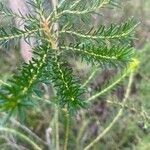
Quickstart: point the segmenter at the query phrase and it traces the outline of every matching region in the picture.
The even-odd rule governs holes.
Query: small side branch
[[[0,37],[0,41],[9,40],[16,39],[29,36],[30,35],[34,34],[44,29],[33,29],[35,30],[23,31],[20,30],[20,33],[16,34],[8,35]]]
[[[58,14],[58,18],[63,15],[68,14],[79,15],[83,15],[96,11],[96,10],[101,8],[110,3],[110,0],[103,0],[102,2],[98,2],[97,4],[92,6],[89,8],[85,10],[79,11],[81,10],[70,10],[70,9],[62,11],[62,12]],[[77,0],[74,4],[72,4],[70,8],[72,9],[73,8],[78,4],[79,4],[81,0]]]
[[[132,62],[129,63],[127,67],[129,69],[125,70],[124,70],[123,74],[120,76],[122,77],[120,77],[115,81],[107,87],[98,93],[97,93],[89,98],[87,101],[90,102],[96,99],[97,98],[110,90],[119,83],[126,77],[136,69],[139,63],[138,60],[134,59],[133,58]]]
[[[124,107],[126,103],[127,99],[128,100],[130,93],[133,80],[133,73],[131,73],[129,80],[128,86],[126,91],[125,96],[122,103],[123,105],[123,106],[119,111],[118,113],[113,120],[104,130],[101,134],[96,137],[98,138],[96,138],[88,145],[84,148],[84,150],[88,150],[92,147],[101,139],[110,131],[115,124],[120,118],[123,112],[125,107]]]
[[[126,73],[124,74],[118,79],[107,87],[98,93],[97,93],[89,98],[87,101],[90,102],[96,99],[97,98],[110,90],[124,79],[128,74],[129,73]]]
[[[93,39],[111,39],[122,38],[128,36],[133,30],[134,32],[134,29],[139,25],[137,24],[135,25],[127,30],[127,31],[113,35],[108,35],[110,34],[106,35],[93,35],[83,34],[79,32],[77,32],[70,30],[64,30],[60,31],[60,34],[65,34],[66,33],[67,34],[74,35],[80,38]],[[119,32],[119,27],[118,30]]]
[[[81,87],[82,88],[86,87],[86,86],[91,80],[95,75],[97,73],[98,69],[95,67],[92,72],[88,78],[83,84]]]
[[[32,140],[25,135],[13,129],[2,127],[0,127],[0,131],[3,132],[4,132],[16,135],[25,141],[32,145],[35,150],[42,150],[42,148],[41,148]]]

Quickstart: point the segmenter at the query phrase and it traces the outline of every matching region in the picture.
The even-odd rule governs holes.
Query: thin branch
[[[32,140],[25,135],[13,129],[2,127],[0,127],[0,131],[3,132],[4,132],[16,135],[21,138],[27,142],[32,145],[35,150],[42,150],[42,148],[41,148]]]
[[[94,39],[112,39],[125,37],[131,33],[133,30],[134,32],[134,29],[140,24],[137,24],[135,25],[131,28],[125,32],[119,33],[120,34],[110,35],[94,35],[84,34],[77,32],[69,30],[63,30],[58,33],[62,34],[66,33],[69,34],[74,35],[81,38]]]
[[[10,122],[16,126],[20,128],[26,132],[31,136],[36,139],[44,145],[47,145],[46,142],[45,142],[38,136],[27,127],[24,125],[20,123],[20,122],[13,118],[10,118]],[[6,113],[2,113],[2,115],[8,115]]]
[[[0,145],[0,146],[2,150],[2,146],[4,148],[5,146],[5,148],[9,146],[10,147],[16,150],[16,149],[19,150],[29,150],[21,145],[16,144],[12,142],[8,142],[3,144]]]
[[[140,62],[136,59],[132,59],[132,61],[128,64],[127,69],[128,70],[125,69],[122,75],[120,76],[122,77],[120,77],[114,82],[104,89],[98,93],[97,93],[89,98],[87,101],[90,102],[93,100],[94,100],[98,97],[102,95],[110,90],[124,79],[125,77],[136,69],[139,63]]]
[[[12,118],[9,120],[15,125],[19,127],[25,131],[30,135],[36,139],[41,143],[42,143],[42,144],[47,146],[46,142],[44,141],[38,136],[27,127],[26,126],[21,124],[21,123],[16,120]]]
[[[86,87],[86,86],[91,80],[95,75],[97,73],[98,69],[99,68],[94,68],[92,72],[88,78],[83,84],[81,87],[82,88]]]
[[[98,97],[102,95],[110,90],[119,83],[127,76],[129,72],[125,72],[123,75],[114,82],[104,89],[98,93],[97,93],[89,98],[87,101],[90,102],[93,100],[94,100]]]
[[[19,9],[18,12],[20,13],[17,13],[10,9],[6,8],[5,9],[3,5],[4,4],[0,4],[3,6],[3,8],[0,12],[0,14],[4,17],[11,17],[19,19],[22,19],[24,21],[30,21],[28,20],[32,21],[30,20],[35,21],[33,18],[29,17],[29,14],[25,15],[24,16]]]
[[[9,40],[19,38],[28,36],[33,34],[39,31],[44,30],[42,29],[36,29],[28,31],[23,31],[23,33],[20,33],[16,35],[10,35],[2,37],[0,37],[0,41],[5,40]]]
[[[86,146],[83,150],[88,150],[92,147],[102,138],[110,131],[115,124],[120,118],[121,117],[125,107],[124,107],[126,103],[127,99],[128,100],[131,90],[131,88],[133,80],[133,73],[131,73],[129,80],[128,86],[126,91],[125,96],[122,103],[123,105],[123,106],[119,111],[115,117],[109,125],[105,128],[103,132],[94,139],[90,144]]]
[[[96,10],[101,8],[105,5],[109,4],[110,0],[103,0],[103,2],[98,5],[94,6],[96,5],[93,6],[88,9],[82,11],[76,10],[78,11],[69,10],[65,10],[58,14],[57,18],[58,16],[58,18],[62,16],[63,15],[68,14],[79,15],[83,15],[96,11]],[[81,0],[80,0],[76,2],[70,7],[72,8],[78,4]]]
[[[117,60],[118,59],[117,56],[109,56],[95,53],[91,51],[92,52],[90,52],[86,50],[82,50],[78,48],[70,47],[62,47],[64,46],[60,47],[60,48],[68,50],[70,50],[78,52],[85,54],[86,54],[92,57],[96,57],[100,59],[114,60]]]
[[[70,123],[69,119],[69,115],[67,111],[65,113],[66,124],[65,122],[65,131],[64,144],[64,150],[67,150],[68,148],[68,144],[69,130],[69,123],[70,125],[69,121]]]
[[[81,1],[82,0],[76,0],[70,7],[70,9],[72,9],[78,5]]]

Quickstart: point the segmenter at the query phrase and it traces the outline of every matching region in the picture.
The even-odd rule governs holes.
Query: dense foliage
[[[12,27],[7,31],[2,27],[0,36],[1,44],[5,46],[9,40],[15,40],[19,38],[24,38],[25,40],[30,42],[30,37],[35,37],[36,41],[35,45],[33,49],[35,55],[29,64],[24,64],[19,74],[15,75],[9,82],[10,86],[5,86],[1,88],[1,109],[12,111],[16,109],[20,110],[26,106],[32,105],[31,96],[34,91],[34,87],[42,77],[42,82],[48,79],[56,89],[57,97],[57,102],[61,107],[65,107],[69,110],[75,109],[78,107],[84,107],[84,101],[81,97],[83,93],[83,89],[80,88],[79,81],[73,77],[72,70],[67,64],[65,57],[73,54],[76,57],[81,57],[81,60],[86,61],[94,65],[99,65],[106,68],[108,64],[112,66],[124,66],[132,60],[133,52],[133,48],[127,43],[123,45],[122,40],[128,38],[136,25],[133,22],[133,18],[120,25],[111,24],[110,27],[100,26],[96,29],[91,25],[89,26],[90,30],[86,31],[79,27],[78,31],[74,30],[77,23],[72,23],[72,19],[75,17],[77,22],[85,17],[89,19],[96,9],[109,5],[114,4],[112,0],[102,0],[92,1],[85,7],[81,1],[69,2],[63,1],[58,4],[58,8],[51,9],[49,14],[46,13],[41,1],[37,0],[37,1],[26,2],[33,7],[35,13],[30,13],[25,16],[21,14],[16,14],[6,8],[1,3],[1,12],[5,17],[7,16],[20,17],[25,23],[24,30],[22,30]],[[66,46],[66,40],[62,37],[71,36],[74,40],[70,41]],[[59,26],[56,30],[52,27],[59,23]],[[110,41],[109,45],[105,42],[106,40]],[[86,20],[83,24],[87,24]]]

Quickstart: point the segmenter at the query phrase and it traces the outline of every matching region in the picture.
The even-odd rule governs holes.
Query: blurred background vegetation
[[[150,150],[150,0],[121,0],[121,8],[109,9],[104,9],[104,15],[95,21],[96,23],[100,22],[107,24],[110,22],[115,22],[120,23],[121,21],[133,16],[140,24],[135,32],[135,39],[132,41],[134,46],[137,50],[136,55],[140,61],[140,64],[135,74],[135,78],[134,83],[132,87],[132,92],[130,97],[128,101],[128,105],[125,111],[124,115],[108,134],[97,144],[93,148],[93,150]],[[120,99],[123,97],[125,89],[126,81],[123,82],[114,90],[111,93],[95,102],[95,104],[88,110],[76,116],[76,119],[72,119],[72,131],[70,134],[71,138],[69,144],[70,142],[70,148],[78,150],[83,148],[78,146],[80,142],[80,145],[87,143],[93,139],[100,132],[105,128],[115,115],[117,111],[118,107],[114,105],[106,103],[106,100],[111,101],[120,102]],[[39,101],[40,107],[36,109],[30,110],[26,113],[31,117],[27,117],[25,124],[29,128],[41,137],[45,138],[45,129],[53,122],[52,118],[53,118],[52,110],[49,108],[48,104],[44,104]],[[14,72],[15,74],[17,67],[21,64],[22,60],[20,55],[19,46],[14,46],[13,43],[10,43],[9,48],[5,49],[0,48],[0,79],[5,81],[11,77]],[[113,75],[112,70],[109,70],[97,73],[96,77],[90,82],[90,87],[95,89],[100,88],[111,75]],[[89,71],[87,65],[82,65],[78,62],[75,63],[79,76],[84,78]],[[13,20],[8,19],[7,22],[0,22],[0,26],[5,26],[7,29],[7,25]],[[60,122],[63,122],[63,117],[60,117]],[[15,128],[17,126],[12,123],[11,126]],[[60,124],[60,129],[62,129],[63,124]],[[9,148],[0,148],[1,149],[9,150]],[[3,143],[3,140],[0,140],[0,143]],[[12,140],[12,136],[8,138]],[[7,2],[4,0],[2,1],[7,3]],[[0,20],[2,19],[0,15]],[[75,145],[71,143],[76,143]],[[63,144],[63,141],[60,142]],[[64,132],[60,130],[60,132]],[[76,144],[76,148],[74,147]]]

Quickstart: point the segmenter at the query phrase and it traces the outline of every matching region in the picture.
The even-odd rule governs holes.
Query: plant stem
[[[64,150],[67,150],[68,144],[69,130],[69,123],[70,125],[69,120],[69,115],[67,111],[65,113],[65,131],[64,144]]]
[[[133,73],[131,73],[129,80],[128,86],[126,91],[125,96],[122,103],[123,105],[122,109],[121,107],[120,109],[116,116],[115,117],[112,121],[104,130],[101,134],[97,136],[97,138],[93,140],[90,144],[86,146],[83,150],[88,150],[93,146],[103,137],[110,131],[115,124],[120,118],[122,114],[125,107],[124,107],[126,103],[126,101],[127,101],[130,94],[132,84],[133,80]]]
[[[55,106],[55,122],[56,128],[55,126],[55,131],[56,137],[55,135],[56,145],[56,150],[59,150],[59,113],[58,108],[59,107]]]
[[[24,140],[32,145],[35,150],[42,150],[42,148],[41,148],[32,140],[25,135],[13,129],[2,127],[0,127],[0,131],[6,132],[9,133],[14,134],[18,136]]]
[[[98,93],[97,93],[89,98],[87,101],[90,102],[103,94],[107,92],[120,82],[127,76],[129,72],[128,71],[126,72],[118,79],[107,87]]]
[[[59,118],[59,113],[58,108],[59,107],[55,106],[55,125],[56,125],[55,129],[56,135],[55,139],[56,141],[55,140],[56,144],[56,150],[59,150],[59,120],[58,116]],[[54,24],[53,28],[53,32],[57,33],[56,34],[54,42],[53,40],[52,48],[56,49],[60,49],[58,48],[59,42],[59,24],[57,20]],[[55,18],[57,15],[57,9],[56,11],[58,4],[58,0],[51,0],[51,2],[53,6],[53,10],[55,14]]]
[[[38,140],[38,141],[44,145],[46,145],[46,142],[44,141],[38,136],[27,127],[19,122],[13,118],[10,118],[11,123],[12,123],[18,127],[19,127],[26,132],[31,136]]]
[[[81,87],[82,88],[86,87],[86,86],[91,80],[95,75],[97,73],[98,69],[96,66],[92,71],[90,75],[86,81],[85,81]]]

